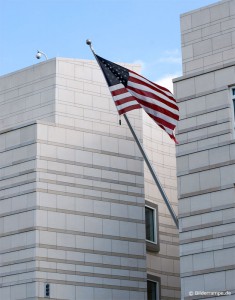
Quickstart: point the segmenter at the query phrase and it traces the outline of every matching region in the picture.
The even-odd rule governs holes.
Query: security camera
[[[36,57],[38,59],[40,59],[42,56],[42,54],[47,61],[48,57],[47,56],[44,52],[37,50]]]
[[[36,58],[39,59],[41,58],[42,54],[38,51],[36,55]]]

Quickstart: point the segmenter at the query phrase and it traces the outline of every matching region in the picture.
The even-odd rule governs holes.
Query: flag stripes
[[[178,108],[176,104],[173,102],[171,100],[170,102],[168,97],[159,95],[160,94],[151,89],[144,86],[140,84],[136,84],[131,81],[128,81],[128,89],[135,91],[133,90],[139,91],[137,92],[143,95],[149,96],[151,98],[161,102],[167,105],[167,106],[177,110]]]
[[[176,142],[174,134],[174,130],[178,120],[179,120],[179,110],[175,99],[171,92],[167,89],[150,81],[142,76],[132,71],[97,56],[99,63],[104,74],[117,109],[120,115],[132,110],[143,108],[148,115],[163,129],[167,132],[170,137]]]
[[[153,101],[154,98],[151,98],[151,94],[150,96],[147,96],[146,93],[140,90],[136,89],[131,89],[130,92],[134,97],[138,98],[139,102],[138,100],[139,104],[142,100],[142,104],[147,106],[148,107],[159,111],[166,114],[167,115],[172,117],[173,118],[177,118],[177,116],[175,113],[175,109],[170,108],[166,105],[160,101]]]
[[[146,86],[151,86],[149,87],[157,90],[164,95],[168,96],[169,98],[175,102],[177,102],[176,101],[173,96],[171,92],[167,89],[150,81],[142,76],[134,72],[129,70],[130,79],[132,76],[132,80],[134,80],[134,78],[141,80],[139,81],[146,84]]]

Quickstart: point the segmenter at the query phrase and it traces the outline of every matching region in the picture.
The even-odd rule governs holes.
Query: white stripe
[[[120,84],[117,84],[113,86],[109,86],[109,89],[111,92],[119,89],[125,88],[125,86],[124,85],[119,83]]]
[[[173,108],[172,108],[165,104],[152,98],[138,94],[138,93],[131,90],[128,90],[130,94],[137,98],[138,99],[142,100],[148,103],[157,105],[162,108],[166,109],[166,110],[171,112],[177,115],[179,115],[179,111]]]
[[[140,104],[136,101],[132,101],[119,105],[116,106],[118,110],[121,110],[134,105],[138,104],[138,105]]]
[[[116,96],[112,96],[114,100],[115,101],[119,100],[129,97],[133,96],[129,93],[131,92],[126,92],[128,93],[124,93]]]
[[[136,83],[129,81],[128,82],[127,90],[129,85],[130,86],[137,89],[145,91],[150,92],[162,99],[170,103],[172,103],[176,105],[176,103],[172,100],[170,99],[166,96],[162,94],[157,92],[150,88],[144,85]],[[154,99],[153,100],[153,101],[157,101],[158,103],[158,100]]]
[[[168,90],[169,91],[166,91],[163,89],[162,88],[160,85],[157,85],[150,81],[134,73],[133,74],[130,70],[129,76],[132,77],[136,78],[144,82],[149,84],[154,87],[159,89],[167,95],[174,98],[173,94]]]

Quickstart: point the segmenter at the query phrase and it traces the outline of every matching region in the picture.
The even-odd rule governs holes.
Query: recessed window
[[[150,251],[158,252],[159,251],[158,234],[158,206],[155,204],[148,201],[146,201],[145,212],[145,222],[146,240],[147,250]]]
[[[235,130],[235,87],[232,87],[231,89],[232,103],[233,117],[233,126]]]
[[[155,209],[152,208],[147,206],[145,207],[145,211],[146,229],[146,240],[150,241],[155,243],[156,241],[156,216]]]
[[[147,300],[160,300],[160,278],[156,276],[148,275],[147,278]]]

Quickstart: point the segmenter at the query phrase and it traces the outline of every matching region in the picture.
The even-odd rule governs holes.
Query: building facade
[[[235,299],[235,293],[235,230],[235,192],[234,188],[235,180],[235,142],[234,138],[235,76],[235,0],[225,0],[182,15],[181,22],[183,65],[183,76],[174,80],[174,90],[179,103],[181,117],[178,126],[177,138],[180,144],[177,148],[177,164],[180,234],[180,263],[182,299],[214,299],[220,292],[220,299]]]
[[[118,126],[118,116],[104,79],[95,61],[90,61],[56,58],[4,76],[0,77],[0,177],[0,218],[0,299],[9,300],[27,299],[88,300],[108,299],[116,300],[179,299],[179,276],[178,235],[173,223],[144,166],[142,157],[126,125]],[[171,141],[166,142],[164,134],[160,130],[154,131],[154,124],[143,119],[141,109],[128,114],[135,130],[147,148],[148,153],[159,170],[159,174],[168,195],[177,209],[176,183],[174,154],[175,148]],[[129,68],[139,71],[139,66],[128,65]],[[145,223],[145,216],[149,216],[148,229]],[[146,243],[146,232],[151,234]]]
[[[179,248],[178,231],[157,187],[152,178],[152,177],[145,164],[144,168],[145,194],[146,205],[157,205],[158,211],[158,247],[155,251],[147,246],[147,271],[148,273],[159,277],[161,282],[161,299],[163,300],[180,299],[179,257]],[[170,201],[175,212],[178,214],[178,205],[177,195],[176,172],[175,145],[164,131],[157,127],[151,119],[146,115],[144,115],[143,138],[144,147],[152,163],[167,196]]]

